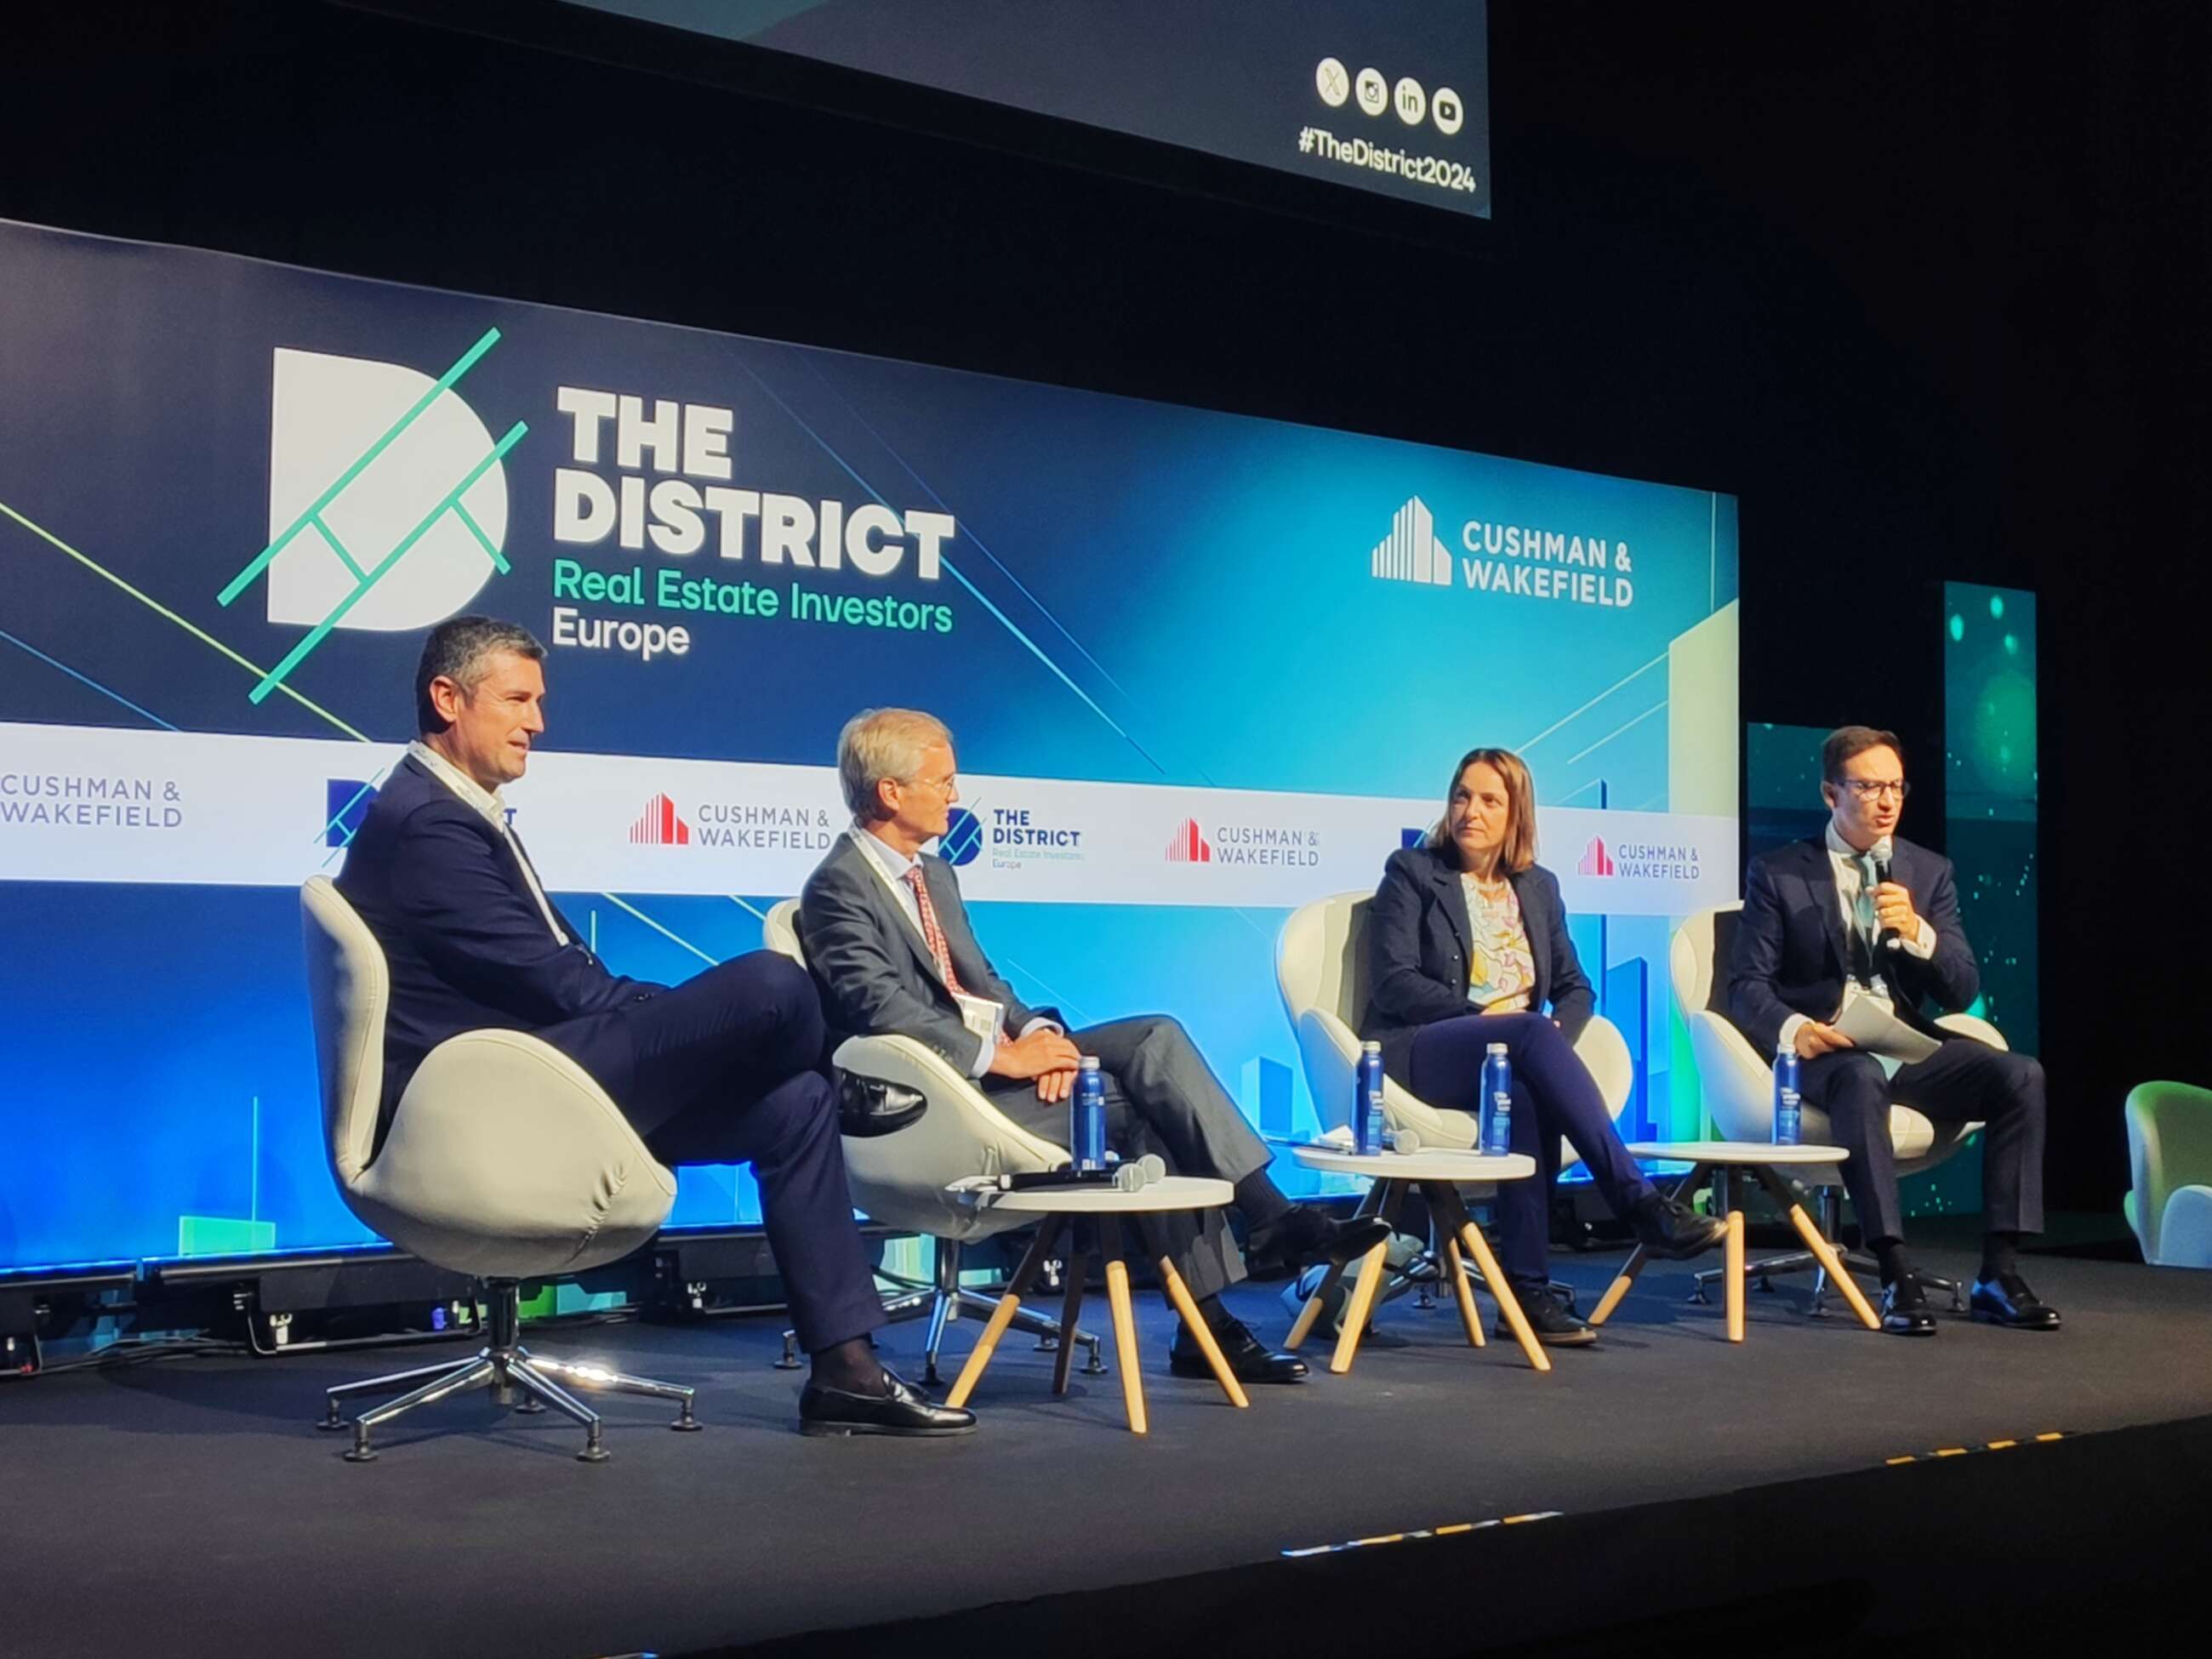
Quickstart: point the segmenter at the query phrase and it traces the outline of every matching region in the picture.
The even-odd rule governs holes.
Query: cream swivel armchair
[[[1024,1130],[998,1110],[969,1078],[923,1043],[908,1036],[887,1035],[851,1037],[838,1047],[832,1061],[842,1070],[918,1090],[928,1104],[916,1121],[887,1135],[843,1140],[849,1187],[856,1207],[880,1224],[929,1236],[934,1242],[934,1283],[922,1286],[883,1273],[904,1288],[885,1302],[884,1313],[893,1324],[927,1316],[926,1380],[939,1382],[939,1358],[945,1328],[964,1312],[989,1316],[998,1300],[961,1284],[963,1246],[1034,1221],[1036,1217],[965,1202],[948,1189],[956,1182],[980,1176],[1048,1170],[1069,1162],[1066,1149]],[[797,932],[798,901],[783,900],[771,908],[763,925],[765,945],[803,967],[805,956]],[[1012,1322],[1049,1346],[1063,1339],[1060,1322],[1018,1305]],[[1098,1336],[1077,1330],[1071,1339],[1088,1349],[1085,1374],[1104,1374]],[[786,1362],[796,1364],[787,1333]]]
[[[1734,1022],[1729,1012],[1729,972],[1741,902],[1696,913],[1680,924],[1669,945],[1669,970],[1675,1007],[1688,1030],[1707,1109],[1718,1139],[1766,1141],[1772,1133],[1772,1057],[1759,1054]],[[1902,1176],[1933,1168],[1954,1154],[1983,1124],[1975,1122],[1939,1124],[1909,1106],[1893,1103],[1889,1121],[1898,1174]],[[1838,1231],[1842,1169],[1833,1165],[1802,1170],[1801,1179],[1819,1192],[1819,1219],[1823,1234],[1832,1241]],[[1795,1252],[1746,1266],[1746,1272],[1764,1285],[1777,1273],[1811,1268],[1815,1273],[1813,1312],[1825,1312],[1826,1273],[1809,1252]],[[1975,1016],[1953,1013],[1936,1022],[1945,1030],[2003,1048],[2008,1046],[1994,1026]],[[1807,1143],[1825,1142],[1832,1133],[1826,1114],[1808,1104],[1803,1108],[1802,1134]],[[1964,1289],[1955,1282],[1923,1272],[1923,1283],[1951,1294],[1955,1308],[1964,1311]],[[1855,1253],[1843,1258],[1852,1269],[1869,1275],[1878,1272],[1872,1256]],[[1700,1295],[1718,1276],[1716,1269],[1696,1275]]]
[[[1313,1100],[1325,1127],[1349,1122],[1360,1042],[1356,1027],[1367,1000],[1366,929],[1372,894],[1355,890],[1310,902],[1292,913],[1278,938],[1276,964],[1279,993],[1297,1038]],[[1385,1112],[1392,1128],[1412,1127],[1424,1147],[1466,1149],[1474,1146],[1478,1126],[1473,1114],[1430,1105],[1393,1080],[1385,1079]],[[1597,1084],[1609,1114],[1617,1120],[1634,1089],[1633,1062],[1620,1031],[1602,1016],[1593,1015],[1574,1046]],[[1561,1168],[1579,1160],[1571,1146],[1562,1139]]]
[[[2212,1268],[2212,1091],[2177,1082],[2153,1081],[2137,1085],[2126,1098],[2124,1108],[2133,1186],[2124,1200],[2124,1211],[2139,1241],[2146,1262],[2160,1266]]]
[[[1373,895],[1352,890],[1312,902],[1292,913],[1278,936],[1276,965],[1279,993],[1297,1042],[1312,1098],[1325,1127],[1349,1122],[1361,1044],[1356,1027],[1367,1000],[1367,927]],[[1384,1112],[1392,1130],[1412,1129],[1424,1149],[1468,1149],[1476,1145],[1478,1121],[1468,1112],[1431,1105],[1392,1079],[1385,1079]],[[1633,1063],[1622,1035],[1608,1020],[1594,1014],[1574,1046],[1595,1081],[1610,1115],[1617,1120],[1634,1089]],[[1419,1258],[1404,1276],[1420,1280],[1435,1268],[1431,1257]],[[1563,1138],[1561,1168],[1578,1161],[1578,1156]],[[1553,1291],[1572,1307],[1572,1288],[1557,1284]]]
[[[339,1401],[353,1396],[407,1391],[356,1419],[348,1462],[373,1462],[372,1431],[407,1412],[478,1385],[526,1412],[552,1406],[586,1428],[581,1462],[604,1462],[600,1419],[556,1381],[673,1400],[680,1406],[674,1429],[696,1430],[692,1389],[532,1353],[518,1341],[520,1282],[590,1268],[625,1255],[653,1237],[672,1207],[677,1185],[588,1073],[551,1047],[524,1033],[489,1029],[456,1035],[433,1049],[408,1085],[380,1146],[376,1140],[389,985],[386,961],[374,934],[327,878],[316,876],[302,888],[303,930],[327,1154],[343,1201],[365,1224],[417,1258],[482,1279],[488,1293],[488,1344],[472,1358],[330,1389],[324,1430],[343,1431]]]

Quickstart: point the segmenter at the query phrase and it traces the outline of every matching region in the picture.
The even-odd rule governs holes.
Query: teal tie
[[[1855,921],[1863,945],[1866,967],[1865,981],[1871,988],[1876,975],[1875,950],[1880,932],[1874,894],[1877,881],[1875,860],[1870,850],[1859,854],[1856,860],[1861,876],[1861,884],[1855,908]]]

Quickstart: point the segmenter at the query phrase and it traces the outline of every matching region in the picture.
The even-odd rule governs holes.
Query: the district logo
[[[1410,849],[1425,845],[1431,833],[1429,829],[1423,827],[1401,827],[1401,849]]]
[[[1455,580],[1452,554],[1435,535],[1432,512],[1418,495],[1408,500],[1393,516],[1391,532],[1370,550],[1370,576],[1376,579],[1451,586]]]
[[[272,371],[269,543],[217,595],[226,607],[265,573],[268,621],[310,630],[249,693],[256,704],[265,699],[334,629],[411,631],[463,610],[495,569],[504,574],[509,496],[501,459],[528,431],[520,420],[496,441],[453,388],[501,338],[496,328],[489,330],[437,379],[402,364],[283,348],[276,349]]]
[[[630,825],[627,839],[635,844],[669,846],[690,844],[694,839],[692,827],[679,815],[672,800],[664,793],[657,793],[648,801],[641,815]]]
[[[1611,877],[1616,874],[1616,865],[1601,836],[1592,836],[1577,866],[1577,874],[1590,877]]]
[[[957,867],[972,863],[981,850],[983,836],[982,828],[977,818],[966,809],[955,807],[950,811],[947,829],[939,841],[939,854],[948,863]]]
[[[358,832],[378,794],[373,780],[327,779],[325,794],[326,821],[323,830],[323,844],[332,848],[347,848]]]
[[[1209,863],[1213,860],[1214,848],[1202,834],[1198,822],[1194,818],[1187,818],[1177,826],[1168,844],[1165,855],[1167,861],[1173,863]]]

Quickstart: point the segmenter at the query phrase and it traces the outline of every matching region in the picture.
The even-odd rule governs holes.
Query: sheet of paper
[[[1941,1044],[1897,1018],[1890,1006],[1877,999],[1855,991],[1847,996],[1844,1006],[1832,1024],[1860,1049],[1906,1064],[1923,1060],[1936,1053]]]

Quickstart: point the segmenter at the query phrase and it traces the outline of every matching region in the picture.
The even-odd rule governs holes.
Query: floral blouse
[[[1462,880],[1473,933],[1468,999],[1478,1011],[1490,1014],[1523,1012],[1532,1008],[1534,984],[1533,954],[1522,919],[1517,895],[1510,882],[1499,882],[1493,890],[1486,889],[1472,874],[1462,873]]]

